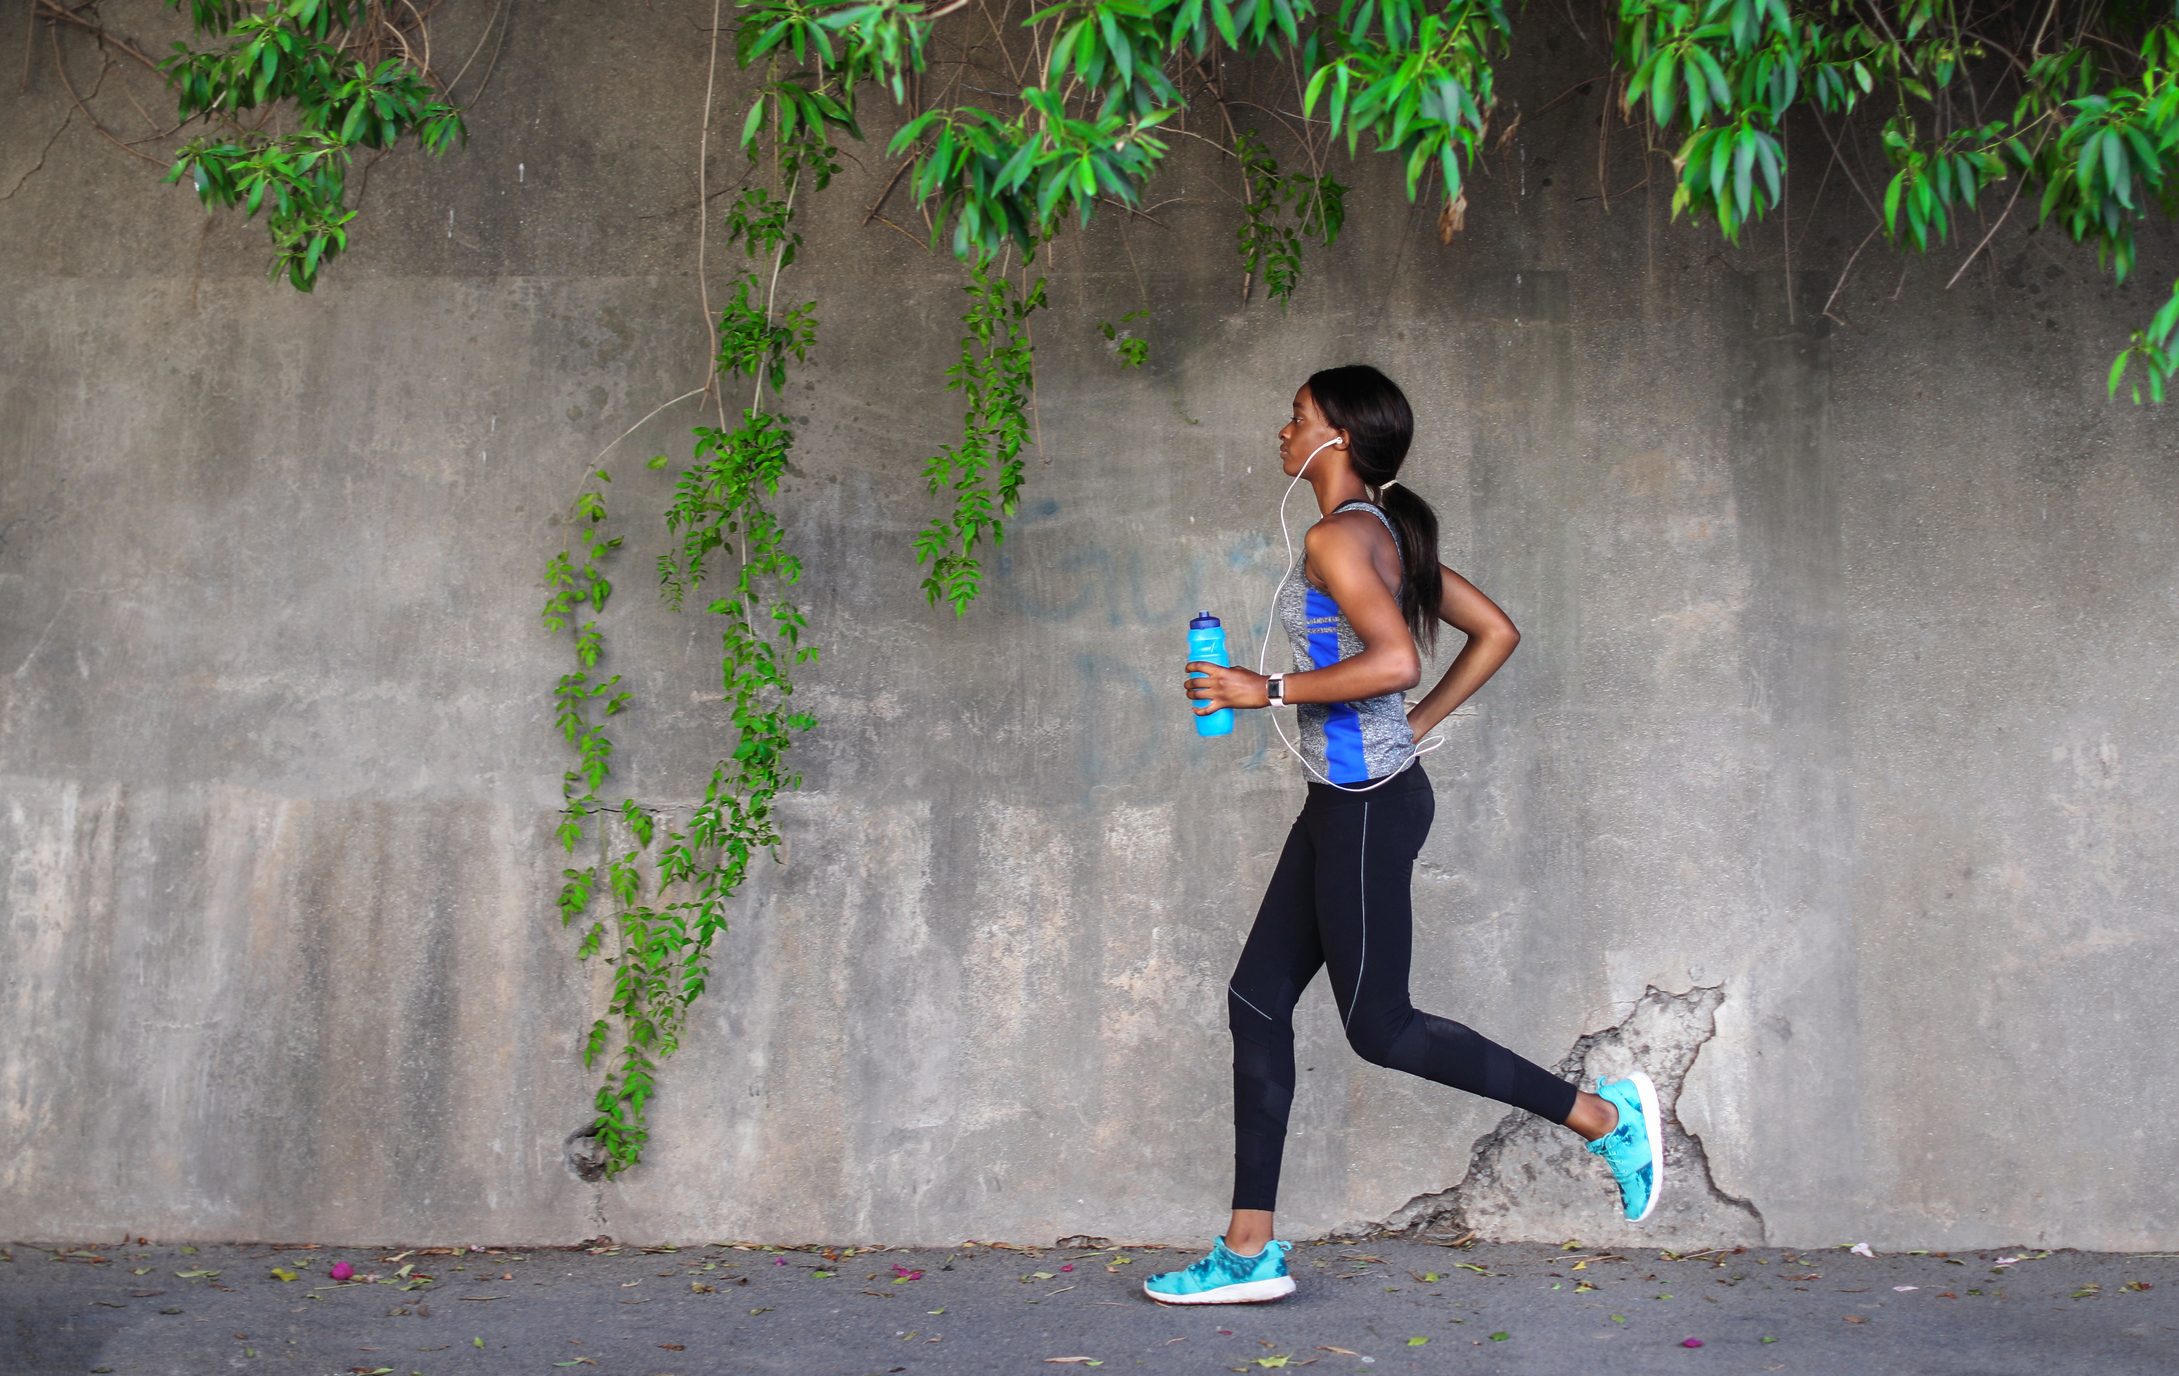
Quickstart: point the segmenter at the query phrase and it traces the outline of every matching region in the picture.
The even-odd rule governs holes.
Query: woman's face
[[[1305,383],[1294,396],[1290,418],[1279,432],[1282,472],[1290,477],[1296,475],[1314,451],[1337,434],[1328,425],[1318,409],[1308,387]]]

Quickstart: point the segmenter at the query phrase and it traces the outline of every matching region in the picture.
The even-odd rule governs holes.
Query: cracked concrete
[[[1723,986],[1695,986],[1677,994],[1651,985],[1621,1022],[1581,1037],[1552,1069],[1586,1088],[1639,1066],[1656,1084],[1665,1123],[1665,1189],[1654,1214],[1640,1225],[1627,1223],[1617,1213],[1617,1191],[1604,1167],[1571,1132],[1520,1110],[1510,1110],[1498,1125],[1475,1142],[1464,1178],[1448,1189],[1418,1196],[1383,1220],[1381,1229],[1421,1236],[1449,1236],[1472,1232],[1497,1240],[1543,1240],[1577,1236],[1593,1245],[1669,1244],[1678,1241],[1759,1245],[1766,1241],[1762,1214],[1753,1202],[1722,1191],[1713,1181],[1702,1142],[1681,1123],[1676,1110],[1682,1088],[1703,1049],[1716,1035],[1718,1010],[1727,997]]]

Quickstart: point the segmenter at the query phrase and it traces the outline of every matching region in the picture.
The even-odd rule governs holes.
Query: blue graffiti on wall
[[[1090,786],[1126,783],[1175,769],[1216,775],[1265,767],[1277,743],[1261,713],[1242,713],[1242,729],[1225,738],[1198,738],[1182,686],[1187,620],[1200,609],[1211,609],[1226,622],[1229,652],[1237,663],[1254,665],[1283,556],[1261,532],[1225,532],[1196,542],[1139,540],[1120,545],[1067,543],[1056,500],[1046,499],[1017,519],[1013,529],[1046,527],[1020,544],[1001,545],[985,587],[1006,610],[1046,626],[1082,628],[1053,638],[1097,644],[1074,653],[1072,700],[1053,706],[1072,717],[1077,773]],[[1271,646],[1270,667],[1285,667],[1290,656],[1283,645]],[[1100,536],[1115,523],[1099,522]]]

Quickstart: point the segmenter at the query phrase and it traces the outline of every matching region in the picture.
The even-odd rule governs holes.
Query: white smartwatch
[[[1284,673],[1274,673],[1268,676],[1267,687],[1267,705],[1277,707],[1286,705],[1284,698]]]

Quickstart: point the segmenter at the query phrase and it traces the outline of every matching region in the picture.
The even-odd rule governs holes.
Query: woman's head
[[[1397,475],[1410,447],[1413,429],[1413,413],[1402,391],[1378,369],[1367,365],[1349,365],[1316,371],[1307,380],[1296,400],[1306,414],[1312,408],[1328,431],[1341,433],[1352,469],[1369,487],[1376,488]]]
[[[1320,444],[1330,441],[1332,450],[1346,453],[1350,469],[1370,490],[1399,533],[1404,577],[1400,600],[1404,619],[1420,644],[1434,649],[1441,584],[1438,554],[1438,523],[1433,510],[1405,484],[1386,489],[1404,465],[1413,436],[1413,412],[1401,389],[1377,369],[1368,365],[1347,365],[1313,372],[1296,395],[1293,420],[1280,432],[1282,459],[1291,472]]]

